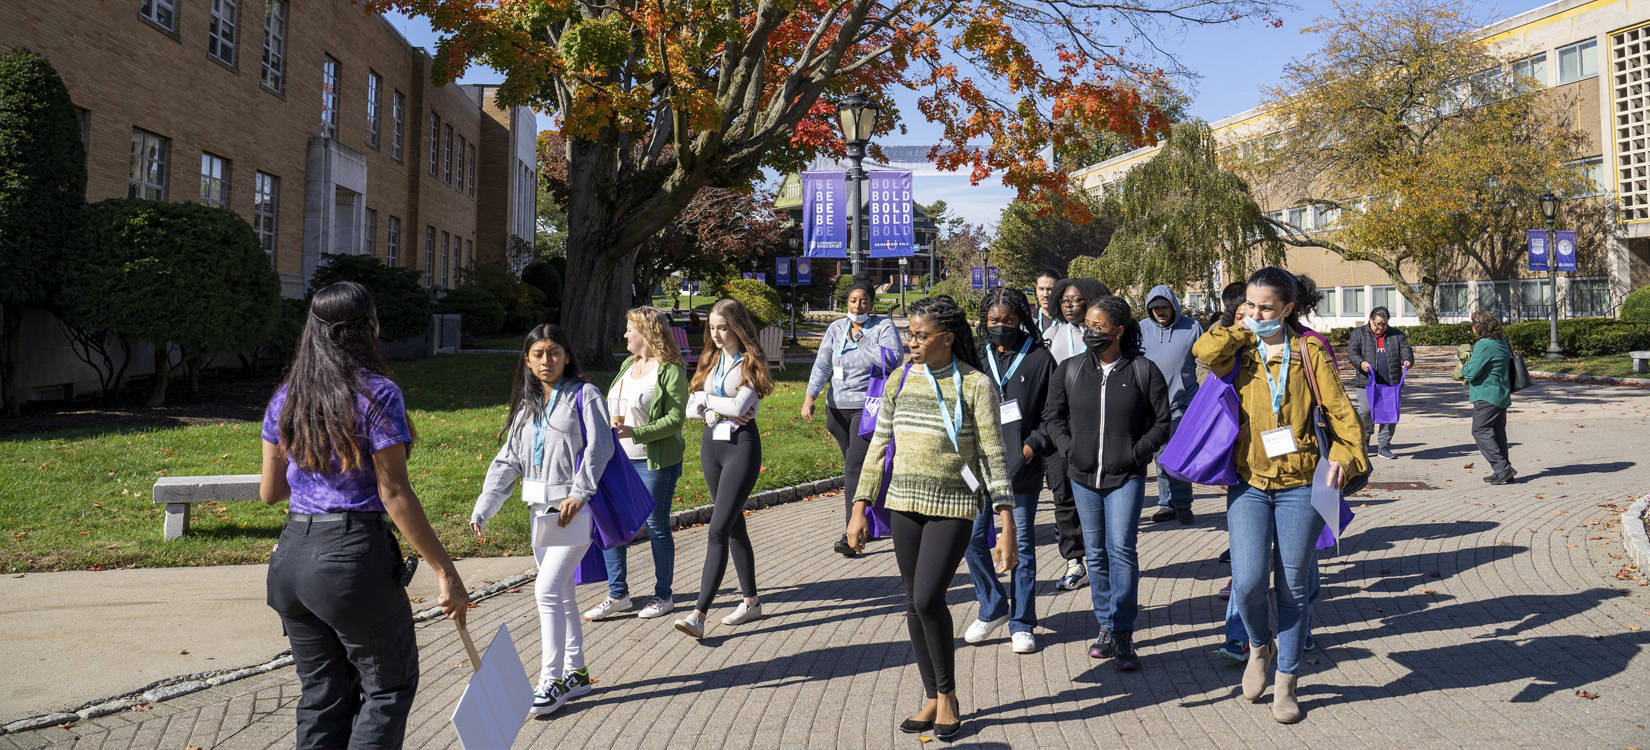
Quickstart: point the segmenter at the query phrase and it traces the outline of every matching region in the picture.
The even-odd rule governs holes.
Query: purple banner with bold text
[[[1575,232],[1568,230],[1555,231],[1555,253],[1553,257],[1556,261],[1556,271],[1578,271],[1575,237]]]
[[[780,286],[790,285],[790,263],[791,259],[787,257],[778,257],[776,260],[776,283]]]
[[[908,171],[877,171],[869,173],[869,255],[873,258],[908,257],[914,254],[913,174]]]
[[[1527,230],[1527,239],[1529,251],[1529,270],[1536,271],[1548,271],[1549,255],[1547,245],[1547,230]]]
[[[846,189],[845,173],[835,172],[803,172],[804,254],[808,257],[847,258]]]
[[[978,290],[984,288],[984,269],[981,267],[972,267],[971,288]]]

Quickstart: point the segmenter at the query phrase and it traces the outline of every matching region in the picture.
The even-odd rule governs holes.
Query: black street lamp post
[[[793,230],[787,237],[787,243],[792,252],[792,256],[789,261],[791,266],[789,275],[790,287],[790,336],[785,345],[794,347],[801,346],[796,334],[797,298],[797,291],[799,268],[798,258],[797,254],[802,244],[801,234]]]
[[[1557,257],[1554,226],[1559,202],[1559,198],[1551,193],[1546,193],[1539,198],[1540,209],[1547,226],[1546,239],[1546,257],[1549,276],[1549,299],[1550,339],[1545,358],[1549,360],[1559,360],[1565,358],[1558,342],[1557,322],[1558,312],[1558,298],[1556,286]]]
[[[866,147],[874,131],[880,110],[865,94],[856,92],[847,96],[837,107],[838,123],[847,147],[847,153],[852,165],[847,174],[850,206],[849,247],[848,253],[851,264],[851,274],[857,278],[861,273],[860,231],[861,209],[861,182],[867,178],[862,166],[866,151]]]

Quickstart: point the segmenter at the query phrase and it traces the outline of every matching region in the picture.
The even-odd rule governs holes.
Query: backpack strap
[[[1134,357],[1131,361],[1131,369],[1136,381],[1137,386],[1143,389],[1148,387],[1149,383],[1149,373],[1147,367],[1147,358],[1142,355]]]

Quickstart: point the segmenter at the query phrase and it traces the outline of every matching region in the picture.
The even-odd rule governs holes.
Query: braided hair
[[[952,352],[955,358],[975,369],[980,369],[982,365],[976,347],[964,310],[949,295],[938,295],[913,302],[909,309],[908,317],[927,316],[934,325],[953,334]]]
[[[1121,351],[1123,355],[1133,357],[1144,356],[1143,337],[1130,305],[1124,298],[1114,295],[1106,295],[1090,302],[1088,310],[1099,309],[1111,324],[1121,326],[1124,330],[1121,339]]]
[[[986,320],[988,311],[994,307],[1001,306],[1008,307],[1020,321],[1020,329],[1025,332],[1031,343],[1031,349],[1035,349],[1044,345],[1042,337],[1035,329],[1034,316],[1030,305],[1023,292],[1006,287],[999,287],[986,292],[980,306],[981,316],[976,335],[983,341],[989,341]]]

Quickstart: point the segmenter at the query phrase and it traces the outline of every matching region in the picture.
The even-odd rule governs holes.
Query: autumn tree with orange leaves
[[[610,0],[368,0],[368,7],[425,16],[442,35],[434,68],[437,79],[453,79],[474,63],[505,72],[498,101],[551,113],[564,138],[569,181],[567,276],[563,320],[581,354],[603,354],[620,329],[637,249],[672,222],[705,187],[748,187],[762,168],[795,171],[817,154],[840,155],[845,148],[833,126],[835,102],[850,92],[863,91],[888,114],[878,127],[883,134],[900,128],[900,117],[919,116],[943,126],[943,141],[929,156],[940,169],[969,169],[976,180],[996,172],[1026,200],[1042,203],[1065,190],[1065,176],[1036,154],[1051,146],[1060,153],[1093,133],[1115,133],[1134,145],[1152,141],[1168,124],[1141,95],[1139,83],[1164,74],[1150,56],[1158,38],[1187,25],[1222,24],[1254,18],[1275,23],[1276,0],[895,0]],[[895,112],[892,93],[901,88],[920,92],[918,114]]]

